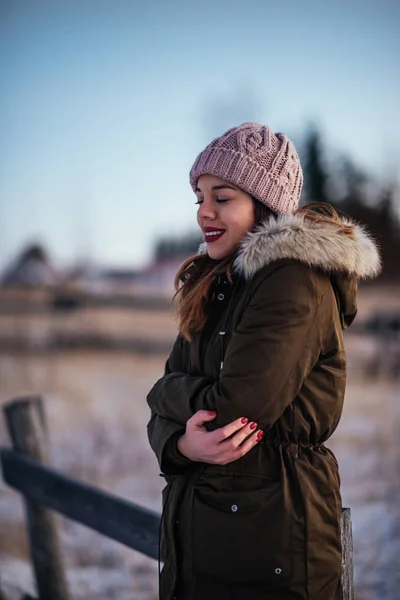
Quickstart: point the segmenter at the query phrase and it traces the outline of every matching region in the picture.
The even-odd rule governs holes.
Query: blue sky
[[[333,154],[348,153],[365,169],[381,179],[398,169],[400,161],[400,81],[399,74],[400,40],[400,4],[395,0],[313,1],[287,0],[283,3],[266,0],[163,1],[73,0],[68,1],[0,0],[0,269],[27,243],[38,240],[44,243],[57,265],[84,258],[109,266],[135,267],[148,261],[157,235],[180,235],[196,229],[194,198],[188,182],[188,172],[197,154],[213,137],[243,121],[261,121],[299,141],[309,121],[318,123]]]

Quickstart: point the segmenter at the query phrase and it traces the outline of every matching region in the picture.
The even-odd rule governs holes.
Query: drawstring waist
[[[284,450],[288,450],[291,454],[296,455],[300,454],[306,449],[318,450],[322,448],[326,448],[324,442],[313,443],[305,441],[298,441],[282,440],[277,437],[270,438],[266,434],[259,443],[262,446],[270,446],[277,449],[280,445]]]

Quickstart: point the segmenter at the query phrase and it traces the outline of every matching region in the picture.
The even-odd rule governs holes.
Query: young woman
[[[198,203],[197,221],[206,238],[197,255],[184,262],[176,277],[179,333],[162,376],[147,395],[152,417],[148,425],[149,440],[168,484],[163,490],[162,553],[164,564],[160,580],[161,600],[341,600],[340,483],[337,460],[325,444],[340,420],[345,388],[346,365],[342,331],[351,324],[357,312],[356,291],[358,279],[378,275],[380,262],[376,245],[361,226],[341,217],[328,205],[298,208],[303,175],[295,148],[285,135],[255,123],[245,123],[213,141],[196,159],[189,178]]]

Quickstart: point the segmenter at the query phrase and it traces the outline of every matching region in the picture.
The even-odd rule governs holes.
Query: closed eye
[[[220,203],[224,203],[229,201],[229,199],[216,198],[216,202]],[[195,203],[195,204],[200,205],[203,203],[203,200],[198,199]]]

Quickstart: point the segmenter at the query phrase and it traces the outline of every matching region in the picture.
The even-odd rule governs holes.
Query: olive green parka
[[[346,364],[342,330],[351,324],[357,312],[356,293],[358,279],[377,275],[381,266],[375,241],[356,223],[350,236],[329,224],[311,221],[301,214],[272,217],[244,237],[234,258],[233,284],[222,270],[213,288],[207,325],[189,341],[178,335],[163,374],[146,397],[152,413],[148,426],[148,438],[167,482],[163,492],[162,540],[161,547],[164,564],[160,581],[160,600],[290,600],[340,600],[341,560],[340,517],[341,509],[340,482],[337,460],[325,444],[340,422],[345,390]],[[216,429],[244,415],[265,432],[264,439],[242,458],[225,466],[190,461],[177,450],[177,439],[184,433],[187,420],[199,409],[216,410],[218,415],[207,427]]]

